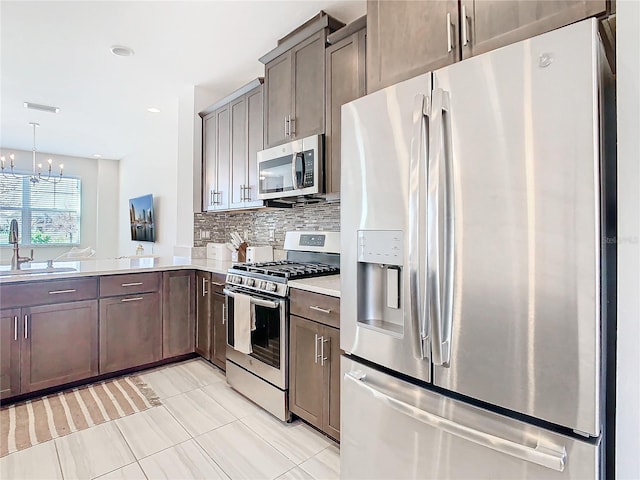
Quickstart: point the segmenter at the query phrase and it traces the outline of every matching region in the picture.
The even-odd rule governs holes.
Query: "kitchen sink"
[[[50,268],[37,268],[14,270],[8,270],[0,271],[0,276],[21,275],[35,274],[52,273],[56,273],[77,271],[77,269],[72,267],[52,267]]]

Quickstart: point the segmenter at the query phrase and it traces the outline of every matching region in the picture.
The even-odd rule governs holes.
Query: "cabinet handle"
[[[212,190],[210,190],[210,200],[209,204],[210,206],[214,205],[214,191]]]
[[[24,338],[27,339],[28,339],[28,314],[25,314],[24,317]]]
[[[130,283],[125,283],[121,284],[122,287],[137,286],[143,285],[143,282],[132,282]]]
[[[47,292],[51,295],[60,294],[70,293],[73,293],[77,291],[76,289],[69,289],[65,290],[61,290],[51,291]]]
[[[465,46],[469,43],[468,26],[468,18],[466,14],[466,5],[462,4],[462,10],[461,14],[462,18],[462,26],[461,24],[462,32],[462,45]]]
[[[321,366],[325,366],[324,365],[325,360],[328,360],[328,357],[325,357],[324,354],[324,344],[329,342],[329,340],[325,340],[323,335],[321,338],[320,336],[321,342]]]
[[[251,199],[250,191],[251,187],[247,185],[245,188],[246,195],[244,199],[246,201],[250,201]]]
[[[14,341],[17,341],[18,339],[18,315],[14,316]]]
[[[291,117],[290,115],[289,124],[289,135],[291,136],[295,136],[295,117]]]
[[[318,306],[313,305],[308,307],[311,308],[309,309],[320,312],[327,314],[330,314],[332,310],[330,309],[325,309]]]
[[[226,322],[226,306],[224,303],[222,306],[222,324],[224,325]]]
[[[202,280],[202,295],[203,297],[207,295],[208,293],[208,291],[206,289],[206,285],[207,279],[203,277]]]
[[[314,345],[315,349],[314,358],[314,363],[318,364],[318,357],[319,359],[318,350],[318,335],[316,332],[315,336]]]
[[[446,16],[447,28],[447,46],[448,52],[451,52],[453,48],[454,44],[452,36],[452,31],[451,14],[447,12]]]
[[[285,116],[284,119],[284,135],[285,137],[289,136],[288,129],[289,122],[288,117],[289,116]]]
[[[125,302],[138,301],[143,300],[143,297],[136,297],[132,298],[125,298],[121,300],[121,302]]]

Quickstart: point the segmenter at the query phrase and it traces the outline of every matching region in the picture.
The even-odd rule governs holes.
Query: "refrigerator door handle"
[[[428,169],[428,202],[427,215],[428,235],[427,250],[429,307],[432,337],[432,360],[435,365],[449,367],[450,357],[450,344],[452,321],[453,292],[454,218],[453,191],[453,183],[450,140],[451,130],[449,93],[441,89],[434,89],[432,96],[432,109],[430,119],[429,158]]]
[[[409,417],[417,420],[431,427],[504,454],[560,472],[564,471],[567,460],[567,453],[564,445],[557,450],[538,444],[532,447],[473,428],[423,410],[401,400],[394,398],[366,383],[366,375],[357,371],[344,373],[344,380],[350,382],[365,390],[375,399],[385,404],[390,408]]]
[[[404,310],[411,326],[415,359],[430,358],[428,324],[426,320],[426,302],[423,298],[424,266],[425,262],[420,260],[421,227],[425,223],[420,219],[421,205],[422,180],[421,171],[426,176],[426,170],[423,166],[425,156],[428,152],[426,145],[428,145],[429,132],[430,98],[424,95],[416,95],[414,100],[413,117],[413,128],[411,141],[409,187],[409,306]]]

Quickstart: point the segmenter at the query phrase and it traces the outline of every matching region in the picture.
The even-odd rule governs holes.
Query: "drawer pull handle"
[[[69,289],[65,290],[61,290],[51,291],[47,292],[51,295],[60,294],[70,293],[73,293],[77,291],[76,289]]]
[[[132,282],[130,283],[125,283],[121,284],[122,287],[137,286],[143,285],[143,282]]]
[[[121,300],[121,302],[125,302],[138,301],[143,300],[143,297],[136,297],[132,298],[125,298]]]
[[[330,309],[325,309],[318,306],[313,305],[308,307],[311,309],[320,312],[328,314],[329,314],[333,311]]]
[[[17,341],[18,339],[18,315],[14,316],[14,341]]]
[[[24,317],[24,338],[27,339],[28,339],[28,314],[25,314]]]

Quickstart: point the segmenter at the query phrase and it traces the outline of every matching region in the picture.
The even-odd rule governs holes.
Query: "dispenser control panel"
[[[394,230],[377,231],[367,230],[358,230],[358,261],[361,262],[391,265],[402,266],[404,261],[403,244],[403,232]]]

